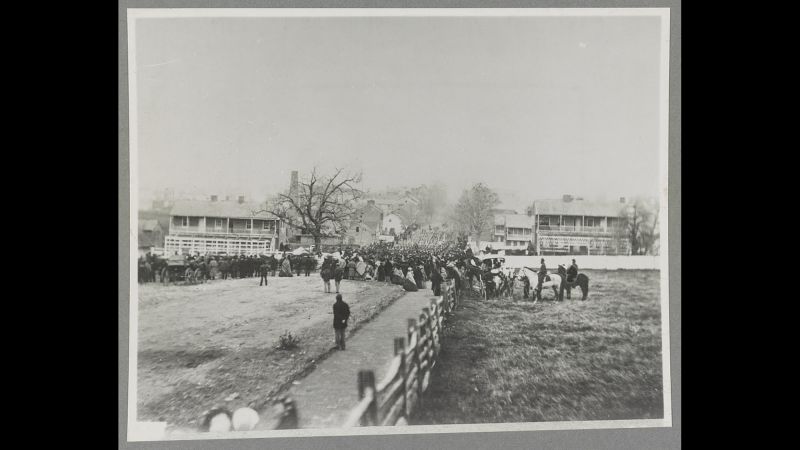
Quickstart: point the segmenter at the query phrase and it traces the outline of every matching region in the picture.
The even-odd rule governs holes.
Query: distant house
[[[524,251],[533,240],[534,218],[526,215],[516,214],[495,214],[494,228],[491,238],[491,243],[481,244],[483,246],[489,245],[495,250],[505,250]]]
[[[139,219],[138,222],[138,250],[139,256],[143,256],[149,253],[153,254],[163,252],[164,242],[164,231],[159,222],[156,219],[144,220]]]
[[[399,235],[404,232],[409,223],[409,219],[405,216],[401,210],[396,210],[384,216],[382,222],[382,235]]]
[[[626,204],[623,197],[618,201],[586,201],[579,197],[565,195],[560,199],[535,201],[531,213],[534,219],[534,243],[539,254],[571,254],[626,255],[630,253],[629,241],[620,237],[621,213]]]
[[[169,232],[165,239],[165,252],[170,255],[175,253],[184,254],[242,254],[249,255],[266,253],[277,249],[280,243],[285,243],[287,228],[285,223],[262,211],[264,204],[245,202],[244,196],[239,196],[237,201],[218,201],[215,195],[211,200],[192,200],[176,201],[170,212]]]
[[[350,223],[345,239],[345,243],[353,245],[365,246],[377,241],[382,233],[382,228],[384,216],[383,212],[380,208],[376,206],[374,201],[370,200],[359,210],[358,216]]]

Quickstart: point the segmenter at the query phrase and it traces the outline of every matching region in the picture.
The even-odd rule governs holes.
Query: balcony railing
[[[524,240],[532,240],[534,235],[530,234],[508,234],[507,236],[507,240],[519,240],[517,241]]]
[[[239,228],[228,229],[222,228],[207,228],[203,229],[196,226],[190,227],[171,226],[171,232],[179,234],[194,234],[207,235],[230,236],[252,235],[259,236],[273,236],[277,234],[276,230],[253,229]]]
[[[607,235],[615,234],[620,230],[615,227],[608,228],[606,227],[580,226],[558,225],[539,225],[538,229],[539,232],[552,233],[566,233],[589,234],[609,234]]]

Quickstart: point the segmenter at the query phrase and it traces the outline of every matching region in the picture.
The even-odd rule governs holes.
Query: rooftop
[[[272,215],[266,212],[257,212],[265,209],[265,204],[254,202],[221,201],[199,200],[183,200],[175,202],[170,215],[177,216],[197,216],[231,218],[244,218],[275,219]]]
[[[562,199],[554,199],[552,200],[538,200],[534,202],[535,210],[536,214],[545,215],[562,215],[606,217],[618,217],[625,204],[615,201],[591,201],[579,199],[574,199],[570,201],[565,201]]]
[[[505,215],[505,226],[508,228],[530,228],[533,226],[535,219],[526,215],[522,214],[516,214],[514,215]]]

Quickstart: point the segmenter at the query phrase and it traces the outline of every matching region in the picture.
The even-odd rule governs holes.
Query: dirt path
[[[139,287],[138,419],[166,421],[171,425],[193,426],[202,411],[214,405],[233,407],[266,402],[298,374],[313,367],[315,361],[333,347],[332,310],[335,294],[324,294],[321,278],[312,277],[270,278],[268,287],[260,286],[258,278],[227,280],[192,286],[146,284]],[[352,311],[351,327],[379,312],[404,293],[401,287],[385,283],[344,281],[340,289]],[[299,348],[289,351],[275,349],[280,337],[287,330],[300,338]]]
[[[357,374],[359,370],[371,369],[376,371],[376,381],[380,381],[388,368],[394,353],[393,338],[398,337],[406,337],[407,319],[418,317],[422,309],[430,304],[430,300],[434,298],[431,289],[427,288],[416,292],[408,292],[386,309],[378,316],[355,332],[347,342],[347,350],[335,352],[324,361],[310,374],[288,392],[296,402],[299,412],[299,428],[324,428],[341,427],[350,411],[359,401],[357,389]]]

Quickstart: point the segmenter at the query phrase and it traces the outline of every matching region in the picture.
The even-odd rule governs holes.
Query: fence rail
[[[407,425],[410,415],[422,406],[423,396],[430,384],[432,372],[436,365],[441,349],[441,341],[446,314],[455,310],[459,303],[452,283],[447,283],[444,287],[442,296],[432,300],[429,307],[424,308],[418,318],[408,318],[407,336],[394,338],[394,357],[386,374],[380,382],[376,384],[375,372],[371,370],[361,370],[358,375],[359,403],[351,410],[343,427],[370,426],[384,426]]]
[[[407,425],[410,415],[422,406],[422,399],[430,384],[432,373],[441,350],[441,341],[446,314],[455,311],[459,306],[459,299],[454,288],[453,281],[449,280],[442,287],[442,295],[431,300],[430,305],[422,309],[418,317],[407,319],[407,336],[394,338],[394,355],[387,372],[381,381],[376,383],[375,371],[371,370],[363,370],[358,373],[359,402],[351,409],[343,427],[370,426],[386,426]],[[272,411],[259,414],[261,417],[259,429],[289,429],[298,427],[298,407],[291,398],[284,396]],[[214,415],[220,414],[220,410],[211,410],[204,415],[200,431],[208,431],[208,424]]]

